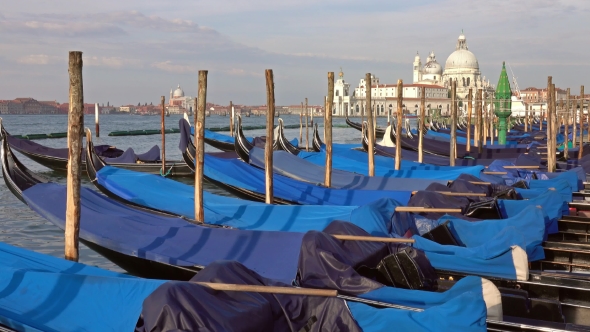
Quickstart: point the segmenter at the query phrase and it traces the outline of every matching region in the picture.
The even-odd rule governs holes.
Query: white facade
[[[196,108],[196,99],[189,96],[185,96],[183,91],[179,84],[176,89],[170,91],[169,104],[167,108],[170,114],[180,114],[186,112],[192,113]]]
[[[421,88],[425,86],[426,98],[426,110],[438,108],[445,115],[450,106],[450,100],[448,96],[448,89],[442,86],[426,84],[407,84],[403,86],[403,106],[405,113],[414,114],[419,114],[419,108],[421,97]],[[366,89],[367,83],[365,79],[361,79],[358,86],[354,88],[354,92],[350,95],[350,84],[344,81],[342,72],[341,71],[340,78],[335,84],[334,100],[332,110],[333,116],[359,116],[367,114],[366,103]],[[381,84],[378,77],[371,76],[371,92],[372,106],[378,116],[385,116],[397,111],[397,84]]]
[[[459,99],[466,99],[470,88],[471,88],[474,94],[478,89],[483,89],[485,95],[494,92],[494,86],[481,74],[476,56],[468,49],[465,35],[462,32],[457,41],[455,51],[449,55],[445,63],[444,72],[442,67],[437,61],[434,52],[431,52],[427,58],[424,66],[422,68],[419,55],[416,55],[413,65],[413,71],[414,83],[421,84],[428,84],[441,85],[450,90],[452,80],[457,82],[457,95]]]

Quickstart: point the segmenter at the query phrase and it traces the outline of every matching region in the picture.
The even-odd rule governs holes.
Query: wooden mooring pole
[[[162,138],[161,159],[162,163],[161,176],[165,176],[166,172],[166,168],[165,147],[165,115],[166,111],[165,106],[165,96],[161,96],[161,134]]]
[[[573,99],[571,107],[572,107],[571,111],[572,112],[567,115],[570,117],[572,125],[572,147],[576,149],[577,141],[577,128],[578,124],[577,119],[577,100]]]
[[[305,100],[305,107],[306,125],[306,151],[309,151],[309,128],[308,124],[309,120],[308,106],[308,102],[306,97]]]
[[[580,88],[580,150],[578,150],[578,159],[582,159],[584,155],[584,88],[583,84]],[[588,134],[588,138],[587,142],[590,141],[590,109],[588,112],[588,128],[587,126]]]
[[[395,167],[395,170],[400,170],[401,166],[401,158],[402,160],[401,154],[402,144],[401,140],[402,132],[403,105],[403,80],[399,79],[397,83],[397,107],[396,140]]]
[[[299,137],[298,146],[302,146],[303,145],[302,142],[303,123],[303,102],[301,102],[300,117],[300,133]]]
[[[198,90],[197,109],[194,115],[194,138],[196,147],[195,170],[195,221],[205,222],[204,218],[203,195],[203,180],[204,158],[204,139],[205,117],[206,108],[207,86],[207,80],[208,70],[200,70],[198,73]]]
[[[266,191],[265,202],[268,204],[273,204],[273,163],[274,121],[275,107],[274,84],[273,69],[265,69],[267,100],[267,118],[266,129],[265,160],[265,193]]]
[[[451,87],[451,122],[450,143],[449,166],[455,166],[456,150],[456,135],[457,117],[456,94],[456,81],[453,79]]]
[[[69,260],[77,262],[79,258],[79,245],[80,215],[81,209],[80,205],[81,165],[82,139],[84,120],[84,101],[82,67],[83,68],[82,52],[77,51],[69,52],[68,73],[69,71],[69,100],[68,123],[68,146],[67,185],[65,239],[65,258]]]
[[[478,152],[482,154],[482,139],[483,135],[482,126],[482,92],[484,92],[480,89],[477,90],[476,103],[476,131],[475,146],[478,147]]]
[[[420,117],[418,131],[419,129],[418,155],[418,162],[421,163],[423,162],[423,137],[424,133],[425,109],[425,86],[421,87],[421,96]]]
[[[562,112],[564,121],[564,134],[565,138],[564,147],[564,156],[567,161],[568,157],[568,145],[569,137],[568,139],[569,131],[569,127],[570,105],[570,88],[567,88],[566,92],[565,111],[566,112]]]
[[[548,105],[547,109],[548,121],[547,125],[548,147],[547,151],[548,165],[548,172],[555,172],[555,154],[556,148],[553,144],[556,131],[556,127],[554,102],[555,98],[553,91],[552,77],[550,76],[548,77],[547,98]]]
[[[332,112],[334,92],[334,72],[328,72],[328,92],[324,115],[325,115],[324,124],[324,130],[326,149],[325,181],[324,182],[325,187],[330,188],[331,186],[332,162]]]
[[[467,125],[467,135],[466,150],[468,154],[470,152],[471,140],[471,127],[472,107],[472,102],[473,104],[472,95],[473,93],[472,88],[469,88],[468,97],[468,104]]]
[[[368,175],[373,177],[375,173],[374,156],[375,139],[374,122],[372,103],[372,93],[371,74],[366,72],[366,77],[365,79],[367,83],[366,86],[366,104],[368,108],[368,117],[367,115],[368,124],[367,128],[368,134],[368,152],[367,150],[368,158]]]

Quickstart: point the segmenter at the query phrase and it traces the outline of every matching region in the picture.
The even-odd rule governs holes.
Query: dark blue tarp
[[[390,199],[382,199],[361,207],[353,206],[333,206],[329,207],[315,206],[301,206],[271,205],[243,200],[204,192],[205,221],[210,224],[224,225],[242,229],[280,231],[303,232],[310,230],[320,230],[327,226],[334,219],[351,221],[373,234],[385,235],[389,234],[388,221],[395,208],[399,203]],[[172,212],[181,215],[190,216],[194,215],[194,188],[185,184],[158,176],[109,167],[105,167],[98,172],[97,179],[98,183],[125,200],[156,209]]]
[[[385,179],[373,178],[365,177],[360,181],[342,188],[335,184],[335,176],[333,176],[332,188],[327,188],[314,182],[315,177],[304,182],[285,176],[281,173],[273,175],[273,193],[275,197],[299,204],[330,205],[360,205],[367,204],[381,198],[391,198],[403,203],[409,200],[411,193],[409,188],[398,186],[392,186],[396,181]],[[204,175],[209,179],[239,188],[255,192],[263,196],[265,192],[265,174],[264,169],[256,168],[236,159],[224,159],[206,155],[204,166]],[[277,152],[277,155],[291,157],[300,161],[302,160],[286,152]],[[323,178],[324,174],[314,173],[315,176]],[[313,173],[314,169],[310,169],[308,173]],[[351,181],[358,181],[358,179],[351,179]],[[341,175],[337,179],[342,179]]]
[[[204,227],[190,223],[181,218],[165,217],[127,207],[84,187],[81,190],[81,213],[80,238],[121,253],[168,264],[183,266],[205,266],[216,260],[237,260],[249,268],[266,277],[289,283],[296,273],[297,259],[303,234],[291,232],[266,232]],[[24,191],[23,195],[28,205],[39,214],[60,228],[65,229],[66,189],[64,185],[48,183],[36,185]]]
[[[386,160],[382,159],[375,163],[375,175],[380,177],[397,178],[408,178],[438,180],[455,180],[459,175],[464,173],[478,176],[484,168],[483,166],[456,166],[458,167],[443,166],[423,165],[412,162],[402,162],[403,166],[398,171],[394,170],[394,164],[393,159]],[[306,153],[300,157],[292,156],[300,160],[290,159],[281,166],[285,171],[296,172],[296,169],[305,165],[311,165],[301,159],[308,159],[314,164],[316,169],[324,168],[318,165],[325,165],[325,152],[313,153],[315,154]],[[340,170],[344,169],[353,172],[360,174],[367,175],[368,171],[368,161],[358,164],[351,163],[350,159],[344,158],[337,158],[338,154],[333,155],[337,157],[333,161],[333,168]],[[255,164],[260,167],[264,164],[264,150],[250,150],[250,162]],[[307,168],[300,170],[303,171],[313,167],[309,166],[305,166]],[[277,163],[279,158],[276,157]],[[295,163],[300,165],[293,165]]]
[[[331,184],[333,188],[372,190],[422,190],[432,183],[435,182],[446,184],[447,180],[443,179],[408,179],[404,177],[395,177],[391,176],[385,177],[380,176],[372,177],[340,170],[335,167],[332,171],[332,180]],[[281,151],[274,152],[273,163],[273,170],[279,174],[310,183],[320,184],[324,182],[325,171],[323,166],[315,165],[297,157]],[[255,148],[250,151],[251,163],[261,168],[264,168],[264,150]],[[405,175],[410,175],[411,171],[407,171]],[[447,177],[454,177],[452,174]]]
[[[0,243],[0,324],[4,325],[19,331],[132,331],[141,312],[143,300],[165,281],[141,279],[61,259]]]

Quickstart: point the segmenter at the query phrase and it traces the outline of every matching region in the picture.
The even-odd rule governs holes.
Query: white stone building
[[[403,87],[403,107],[406,114],[419,114],[419,106],[421,98],[421,88],[425,86],[426,96],[426,104],[427,114],[431,114],[428,110],[438,108],[444,113],[449,109],[450,101],[448,94],[448,90],[443,86],[428,84],[405,84]],[[332,113],[335,116],[361,116],[361,112],[366,115],[366,79],[361,79],[358,86],[354,90],[352,94],[350,92],[350,84],[344,81],[342,72],[339,73],[340,77],[335,84],[335,89]],[[378,77],[371,76],[371,92],[372,106],[376,111],[378,116],[386,116],[397,111],[397,84],[381,84]]]
[[[473,53],[469,51],[465,35],[462,32],[457,41],[455,51],[449,55],[445,63],[444,71],[437,61],[433,52],[427,57],[426,64],[422,68],[420,57],[417,53],[415,57],[413,65],[413,77],[414,83],[442,85],[450,90],[452,80],[457,81],[457,95],[459,99],[465,99],[471,87],[474,93],[479,89],[484,89],[484,96],[494,92],[494,86],[480,73],[478,61]]]
[[[185,96],[185,95],[179,84],[175,90],[170,89],[169,105],[166,107],[170,114],[183,114],[184,112],[188,112],[188,114],[192,114],[195,109],[196,111],[196,99],[189,96]]]

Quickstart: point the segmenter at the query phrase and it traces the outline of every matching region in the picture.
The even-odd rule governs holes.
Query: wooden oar
[[[506,172],[502,172],[488,171],[484,171],[483,174],[492,175],[505,175],[508,173]]]
[[[262,293],[288,294],[297,295],[332,297],[338,296],[337,290],[325,289],[320,289],[298,288],[293,287],[271,286],[254,285],[232,284],[221,283],[203,282],[190,282],[192,283],[201,285],[215,290],[226,291],[251,292]]]
[[[415,207],[403,206],[399,206],[395,208],[396,213],[397,212],[407,212],[422,213],[426,212],[439,213],[461,213],[461,209],[455,208],[435,208]]]
[[[484,193],[472,193],[460,192],[440,191],[429,191],[432,192],[439,193],[444,195],[451,196],[471,196],[484,197],[487,195]],[[412,194],[413,195],[419,192],[420,191],[413,191]]]
[[[469,183],[477,185],[491,185],[491,182],[486,182],[472,181],[468,181]],[[454,182],[451,180],[452,181],[447,181],[450,183]]]
[[[364,241],[374,242],[395,243],[415,243],[415,239],[398,238],[382,237],[366,236],[344,235],[331,235],[335,238],[341,240]]]
[[[538,169],[541,167],[537,165],[538,166],[529,165],[531,166],[502,166],[503,168],[508,169]]]
[[[506,169],[538,169],[541,167],[537,165],[538,166],[529,165],[531,166],[516,166],[509,165],[505,166],[500,166]],[[484,168],[488,168],[490,166],[487,166]]]
[[[405,306],[385,302],[369,300],[351,296],[340,295],[337,290],[325,289],[300,288],[285,286],[273,286],[253,285],[233,284],[189,281],[189,283],[196,284],[210,288],[214,290],[225,291],[248,292],[282,294],[327,297],[337,297],[345,300],[364,303],[386,307],[419,312],[423,311],[424,309]]]

